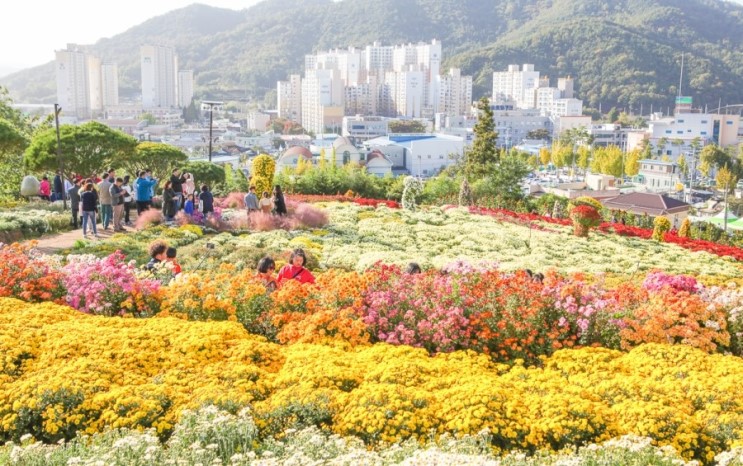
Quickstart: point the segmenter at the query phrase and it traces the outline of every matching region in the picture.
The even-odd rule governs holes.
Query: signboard
[[[683,96],[681,97],[676,97],[676,104],[679,105],[692,105],[692,103],[693,97]]]

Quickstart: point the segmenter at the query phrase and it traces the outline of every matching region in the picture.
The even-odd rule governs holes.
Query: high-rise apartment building
[[[56,60],[57,102],[62,108],[64,114],[81,119],[88,119],[91,115],[90,88],[89,84],[88,59],[86,54],[76,44],[68,44],[67,49],[55,51]]]
[[[188,107],[192,103],[194,92],[194,75],[193,70],[180,70],[178,73],[178,106],[182,108]]]
[[[302,124],[302,101],[301,96],[302,88],[300,75],[296,74],[290,76],[288,81],[279,81],[277,85],[278,109],[278,117],[288,119],[298,124]]]
[[[102,76],[102,70],[101,59],[91,55],[86,55],[87,65],[89,89],[89,96],[90,106],[92,117],[100,113],[103,109]]]
[[[103,63],[101,66],[101,82],[103,106],[104,108],[119,105],[118,78],[118,68],[116,63]]]
[[[472,105],[472,76],[462,76],[459,68],[451,68],[448,74],[437,77],[438,98],[436,100],[436,113],[442,113],[452,116],[464,115],[469,113]]]
[[[338,70],[314,70],[307,73],[305,77],[301,82],[301,109],[302,125],[305,129],[319,133],[323,133],[326,127],[331,127],[335,125],[340,128],[342,121],[344,106],[343,100],[344,94],[344,87]]]
[[[153,108],[172,108],[178,106],[177,78],[178,72],[177,57],[173,48],[161,46],[146,45],[141,47],[142,104],[144,109]]]
[[[522,69],[517,65],[509,65],[508,71],[493,73],[493,103],[497,105],[506,104],[512,104],[519,108],[529,109],[530,108],[535,108],[536,90],[539,86],[540,80],[540,73],[534,70],[534,64],[525,64]]]

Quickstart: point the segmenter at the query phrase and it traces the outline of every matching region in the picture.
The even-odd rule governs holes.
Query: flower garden
[[[0,441],[1,464],[743,464],[743,250],[666,234],[662,242],[652,239],[652,230],[601,223],[587,237],[575,235],[572,222],[504,211],[440,206],[411,211],[373,201],[323,198],[299,212],[323,211],[319,221],[274,223],[260,230],[232,222],[245,214],[224,206],[221,225],[154,226],[96,243],[81,242],[61,256],[37,254],[32,244],[4,245],[0,250]],[[256,260],[268,254],[281,266],[296,246],[306,250],[316,284],[288,282],[270,294],[254,274]],[[172,280],[167,270],[143,271],[148,243],[160,238],[177,247],[184,273]],[[409,276],[401,271],[411,260],[423,265],[424,273]],[[525,269],[545,275],[537,281]]]

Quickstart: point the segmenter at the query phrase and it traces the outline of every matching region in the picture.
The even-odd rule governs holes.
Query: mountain
[[[176,47],[181,68],[195,70],[197,95],[212,98],[260,98],[275,88],[276,81],[302,71],[305,54],[329,48],[353,46],[361,47],[374,41],[391,44],[439,39],[443,45],[446,66],[458,66],[475,77],[475,96],[490,94],[493,71],[504,70],[510,63],[535,63],[536,69],[554,79],[568,74],[576,79],[576,95],[592,107],[631,106],[671,106],[678,89],[681,53],[686,53],[682,94],[694,96],[696,104],[717,106],[719,99],[728,104],[743,103],[743,6],[720,0],[345,0],[338,2],[327,0],[267,0],[241,12],[195,4],[152,19],[121,34],[89,46],[91,53],[119,64],[121,96],[135,97],[139,92],[139,45],[160,44]],[[0,84],[7,86],[18,102],[53,102],[55,98],[54,64],[50,63],[0,78]]]

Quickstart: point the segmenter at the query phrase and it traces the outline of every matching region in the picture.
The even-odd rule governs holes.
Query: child
[[[192,216],[194,212],[196,202],[195,199],[195,194],[191,194],[186,201],[184,205],[184,212],[188,215]]]
[[[172,263],[172,269],[175,276],[179,275],[182,271],[181,267],[176,260],[177,250],[173,247],[168,247],[166,254],[166,260]]]

